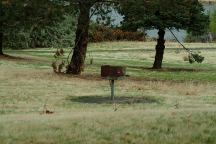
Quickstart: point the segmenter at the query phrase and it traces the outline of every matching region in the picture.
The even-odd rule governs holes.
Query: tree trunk
[[[3,55],[3,33],[1,31],[0,36],[0,55]]]
[[[165,30],[161,29],[159,29],[158,34],[159,37],[157,41],[156,50],[155,60],[154,62],[153,69],[161,69],[162,67],[163,56],[165,47],[164,43],[165,44],[164,36],[165,34]]]
[[[1,1],[0,6],[0,18],[1,16],[0,23],[0,55],[3,55],[3,25],[4,13],[2,3]]]
[[[73,53],[72,58],[69,65],[67,69],[67,73],[69,74],[80,75],[84,68],[84,64],[86,56],[87,47],[88,41],[88,34],[90,19],[90,13],[91,3],[84,2],[86,3],[80,3],[79,6],[80,14],[79,14],[77,27],[76,34],[75,45]]]

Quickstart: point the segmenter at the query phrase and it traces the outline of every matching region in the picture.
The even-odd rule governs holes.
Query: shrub
[[[185,42],[209,42],[209,39],[208,34],[198,35],[193,35],[190,33],[188,34],[187,35],[185,39]]]
[[[74,43],[76,23],[74,15],[70,14],[71,15],[65,15],[62,21],[57,22],[53,22],[53,24],[47,25],[36,24],[32,26],[29,29],[29,26],[21,25],[7,29],[7,31],[5,31],[4,38],[4,47],[8,48],[17,49],[23,48],[50,47],[70,47]]]
[[[216,9],[213,13],[212,15],[211,13],[210,20],[210,24],[209,28],[214,40],[216,41]]]
[[[145,37],[143,33],[139,32],[132,32],[124,31],[119,28],[114,28],[103,26],[98,25],[94,24],[91,24],[90,28],[89,39],[92,42],[112,41],[120,41],[124,40],[133,41],[144,41],[145,39]]]

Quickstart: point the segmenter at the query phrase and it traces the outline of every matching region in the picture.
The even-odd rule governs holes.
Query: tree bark
[[[0,55],[3,55],[3,33],[1,31],[0,36]]]
[[[159,29],[158,33],[159,39],[158,37],[156,48],[155,47],[156,51],[155,60],[152,68],[155,69],[160,69],[162,68],[162,64],[164,52],[165,47],[164,43],[165,44],[164,36],[165,34],[165,30],[163,29]]]
[[[86,56],[87,47],[88,41],[88,34],[90,19],[90,11],[92,4],[87,2],[83,3],[80,3],[79,6],[80,14],[79,14],[77,27],[76,34],[75,45],[72,57],[69,65],[67,69],[67,73],[69,74],[80,75],[84,68],[84,64]]]
[[[3,25],[4,13],[2,3],[1,1],[0,6],[0,18],[1,16],[0,23],[0,55],[3,55],[3,33],[4,33],[3,29]]]

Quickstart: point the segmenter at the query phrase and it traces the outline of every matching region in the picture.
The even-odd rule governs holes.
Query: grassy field
[[[165,52],[163,70],[157,71],[149,69],[152,65],[154,58],[154,42],[119,42],[90,44],[88,51],[85,70],[81,76],[58,75],[52,72],[51,64],[55,50],[50,48],[44,49],[7,50],[6,53],[15,57],[0,57],[0,144],[63,144],[72,143],[76,144],[80,143],[93,144],[141,144],[145,143],[150,144],[193,144],[216,144],[216,43],[206,44],[198,43],[185,45],[201,53],[206,58],[203,64],[190,64],[184,60],[187,54],[177,43],[167,43],[167,48]],[[116,98],[114,104],[109,98],[110,93],[109,82],[100,78],[100,66],[104,64],[119,65],[126,66],[129,77],[116,83]],[[44,109],[55,113],[49,114],[43,114]],[[93,64],[89,65],[92,58]],[[67,53],[70,49],[65,49]]]
[[[215,3],[216,1],[216,0],[198,0],[201,2],[205,2],[203,3],[207,2],[211,2]]]

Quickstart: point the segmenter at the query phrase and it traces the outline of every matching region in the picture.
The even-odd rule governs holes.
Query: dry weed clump
[[[185,55],[184,57],[183,55],[183,60],[185,61],[189,61],[189,57]]]
[[[64,50],[61,48],[62,49],[57,49],[54,55],[55,61],[52,62],[52,67],[54,72],[57,73],[63,73],[64,71],[63,70],[65,67],[65,60],[63,58],[64,54]]]

